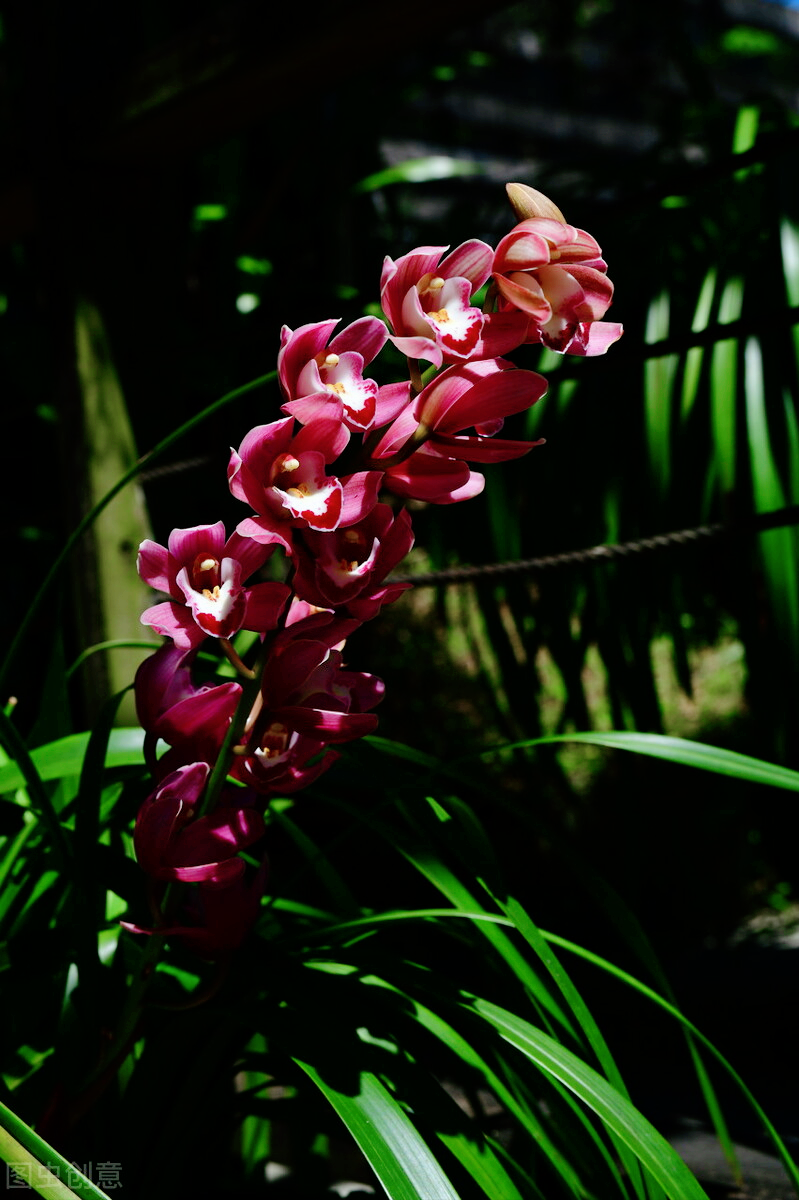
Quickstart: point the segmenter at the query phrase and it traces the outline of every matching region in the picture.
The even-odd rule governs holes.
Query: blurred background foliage
[[[477,236],[494,243],[513,224],[502,186],[514,179],[552,195],[569,220],[599,238],[618,294],[610,317],[625,323],[625,338],[591,363],[528,350],[517,361],[549,376],[550,393],[508,433],[547,438],[546,446],[489,474],[485,499],[466,506],[415,511],[414,570],[504,561],[641,537],[799,503],[799,92],[799,13],[768,0],[572,0],[430,6],[415,0],[389,12],[354,2],[327,8],[311,22],[302,7],[212,3],[1,0],[0,133],[5,168],[0,197],[0,357],[6,426],[0,449],[6,486],[7,619],[12,626],[92,491],[92,464],[110,452],[98,436],[90,397],[123,398],[139,452],[224,392],[274,368],[280,325],[376,312],[382,256]],[[618,728],[685,734],[797,766],[799,603],[795,527],[766,534],[512,581],[418,589],[359,635],[351,660],[388,681],[381,733],[444,756],[549,732]],[[789,799],[582,746],[508,758],[504,790],[521,811],[533,807],[550,829],[524,843],[499,804],[492,828],[542,912],[556,907],[560,930],[586,938],[593,917],[572,891],[550,839],[561,838],[609,877],[674,961],[723,942],[746,919],[794,912],[797,818]],[[173,527],[241,517],[223,484],[228,452],[252,425],[278,417],[275,386],[226,410],[186,439],[173,469],[144,478],[146,509],[128,518],[163,542]],[[32,728],[35,668],[54,641],[65,662],[109,634],[109,617],[133,588],[134,533],[107,534],[132,571],[118,570],[105,599],[88,595],[104,545],[87,547],[69,589],[54,597],[12,682],[24,727]],[[112,682],[114,650],[74,674],[72,702],[78,728]],[[110,437],[122,462],[133,446],[122,416]]]

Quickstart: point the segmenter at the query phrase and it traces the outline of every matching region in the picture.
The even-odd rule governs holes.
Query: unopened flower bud
[[[566,225],[565,218],[559,209],[547,196],[527,185],[519,183],[507,183],[506,189],[511,205],[517,217],[520,221],[532,218],[545,218],[554,219]]]

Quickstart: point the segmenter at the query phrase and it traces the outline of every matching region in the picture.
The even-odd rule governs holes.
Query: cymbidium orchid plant
[[[251,509],[228,538],[222,523],[172,531],[166,547],[142,542],[138,563],[141,579],[170,597],[146,610],[141,621],[171,640],[140,667],[136,681],[137,704],[156,784],[136,823],[135,846],[139,863],[152,879],[156,922],[147,932],[177,937],[211,958],[239,947],[258,911],[254,895],[266,882],[262,808],[273,795],[296,792],[315,780],[338,758],[333,747],[374,731],[384,686],[376,677],[346,668],[347,639],[410,585],[391,582],[390,575],[413,545],[412,521],[404,500],[450,505],[477,496],[485,479],[469,465],[516,459],[541,443],[498,438],[506,416],[527,410],[547,392],[545,378],[502,357],[525,343],[540,342],[562,353],[601,354],[621,335],[621,327],[601,322],[613,295],[598,245],[590,235],[567,224],[553,204],[523,184],[507,187],[519,222],[494,249],[475,238],[448,253],[446,247],[421,247],[383,265],[380,295],[386,322],[366,316],[335,333],[337,318],[282,329],[277,368],[285,416],[251,430],[231,455],[227,477],[232,494]],[[191,678],[197,656],[207,638],[217,639],[238,675],[238,682],[196,685]],[[407,376],[383,386],[365,376],[388,340],[408,358]],[[279,546],[290,564],[285,582],[249,582]],[[244,663],[230,641],[242,628],[259,635],[253,664]],[[491,280],[482,310],[472,297]],[[423,383],[421,361],[436,373]],[[156,757],[158,738],[169,748]],[[250,866],[237,855],[247,848]]]
[[[394,1200],[708,1198],[685,1165],[634,1104],[595,1020],[555,952],[580,955],[684,1021],[669,999],[572,942],[539,929],[528,911],[529,846],[551,838],[534,805],[508,803],[491,770],[471,769],[498,748],[468,752],[447,763],[374,734],[384,683],[352,662],[358,631],[411,586],[394,574],[414,544],[412,513],[423,504],[448,505],[476,497],[485,485],[479,467],[522,457],[540,443],[503,436],[504,422],[541,400],[547,381],[508,358],[523,345],[584,357],[605,353],[622,328],[604,320],[613,293],[600,247],[536,190],[513,183],[507,187],[517,222],[493,247],[472,238],[455,249],[426,245],[384,263],[381,286],[384,321],[368,315],[342,327],[333,317],[282,330],[275,372],[227,395],[156,445],[149,460],[226,402],[277,378],[281,393],[269,422],[252,427],[229,457],[229,491],[243,505],[234,530],[220,521],[172,530],[163,546],[148,538],[139,546],[138,573],[160,596],[140,620],[166,640],[139,666],[134,685],[139,728],[113,727],[123,691],[105,701],[93,731],[61,734],[43,744],[37,727],[28,746],[0,708],[0,793],[11,802],[0,839],[0,968],[11,997],[3,1042],[2,1083],[20,1118],[0,1099],[0,1157],[44,1194],[102,1200],[107,1177],[152,1200],[189,1195],[322,1196],[317,1158],[334,1171],[337,1113],[364,1155],[340,1195],[373,1183]],[[670,738],[596,732],[547,736],[617,746],[797,789],[799,776],[758,760]],[[686,1021],[698,1076],[722,1144],[730,1140],[697,1047],[711,1045]],[[654,955],[617,896],[607,906],[651,972]],[[76,530],[39,593],[39,601],[80,534],[147,460],[146,456],[117,483]],[[593,901],[606,889],[567,849],[560,863]],[[744,1089],[797,1189],[799,1173],[773,1127]],[[290,1128],[284,1176],[274,1175],[283,1122]],[[502,750],[525,753],[540,738]]]

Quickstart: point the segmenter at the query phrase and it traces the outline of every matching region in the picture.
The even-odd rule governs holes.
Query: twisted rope
[[[571,566],[578,566],[624,559],[656,551],[686,547],[725,537],[734,538],[756,534],[766,530],[799,523],[799,505],[792,505],[772,512],[754,515],[744,520],[729,524],[710,524],[671,532],[624,543],[600,545],[581,550],[509,562],[456,567],[413,575],[391,576],[387,583],[409,582],[417,586],[428,586],[517,575],[530,575]]]
[[[390,576],[386,583],[411,583],[418,587],[518,575],[532,575],[571,566],[579,566],[625,559],[652,552],[691,546],[699,543],[722,538],[748,537],[769,529],[799,524],[799,505],[791,505],[768,513],[754,514],[745,519],[729,524],[720,523],[704,525],[622,543],[597,545],[586,549],[508,562],[456,567],[424,573]],[[211,461],[208,455],[162,466],[141,473],[140,480],[145,483],[158,478],[205,465]]]

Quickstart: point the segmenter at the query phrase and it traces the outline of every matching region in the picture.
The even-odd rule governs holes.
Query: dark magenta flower
[[[325,534],[305,530],[295,541],[295,559],[297,566],[294,584],[296,594],[313,605],[325,608],[343,609],[360,621],[370,620],[377,615],[381,606],[396,599],[410,584],[384,584],[384,579],[409,552],[414,541],[409,514],[403,509],[395,516],[387,504],[379,504],[360,523]]]
[[[220,802],[211,813],[200,817],[195,815],[210,769],[206,762],[193,762],[169,774],[141,806],[134,830],[134,843],[139,866],[155,879],[226,885],[243,875],[245,865],[238,852],[260,839],[264,832],[263,818],[254,808],[241,803],[241,792]]]

